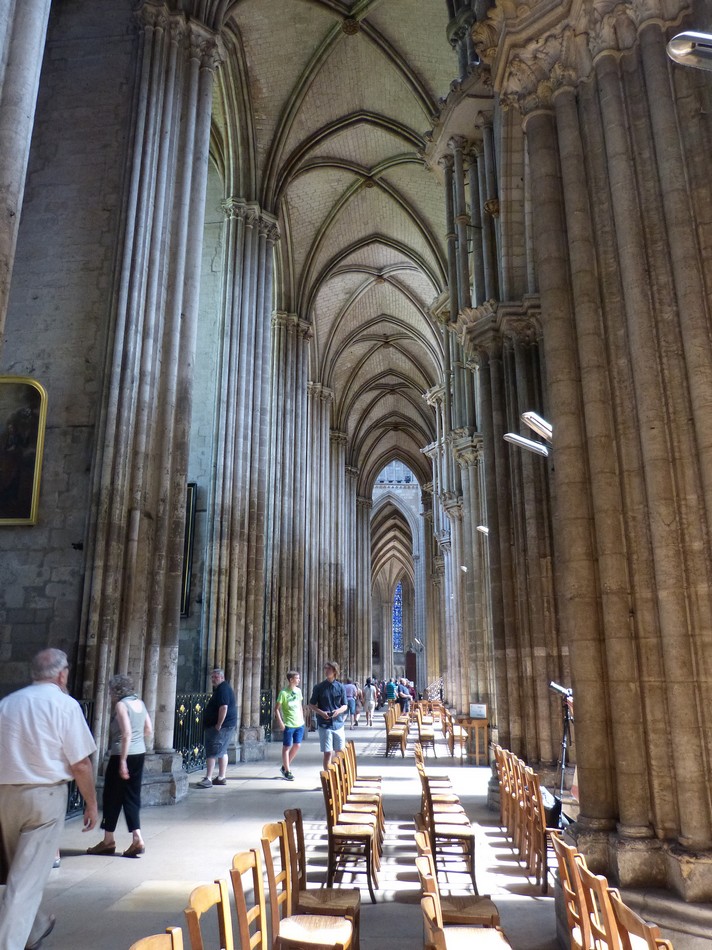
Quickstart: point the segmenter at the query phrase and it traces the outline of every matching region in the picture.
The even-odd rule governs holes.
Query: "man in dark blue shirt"
[[[201,788],[209,788],[214,785],[221,786],[226,785],[226,772],[228,761],[228,747],[233,736],[237,721],[237,705],[233,689],[225,680],[223,669],[215,668],[210,675],[213,688],[213,693],[205,708],[203,716],[204,738],[206,753],[206,776],[197,786]],[[217,779],[212,780],[212,774],[217,759],[219,772]]]
[[[315,713],[317,720],[320,748],[323,753],[323,768],[327,769],[331,761],[333,751],[343,750],[345,743],[344,715],[348,709],[344,687],[338,680],[339,670],[338,664],[333,661],[327,661],[324,666],[325,679],[314,687],[308,708]]]

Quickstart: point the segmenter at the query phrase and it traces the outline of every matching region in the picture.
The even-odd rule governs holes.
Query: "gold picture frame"
[[[47,392],[39,382],[28,377],[10,376],[0,376],[0,525],[33,525],[37,523],[38,515],[41,473],[47,410]]]

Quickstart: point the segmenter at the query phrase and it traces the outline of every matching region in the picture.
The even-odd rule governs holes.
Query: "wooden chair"
[[[488,895],[456,895],[444,896],[440,893],[431,853],[419,855],[415,861],[423,893],[436,895],[440,904],[444,926],[453,925],[478,926],[499,926],[500,916],[496,906]]]
[[[267,920],[262,867],[259,851],[254,849],[234,855],[230,873],[237,915],[240,950],[271,950],[267,930]],[[248,907],[246,894],[251,888],[253,896],[253,905]],[[245,887],[246,876],[249,886]]]
[[[168,927],[166,933],[148,936],[140,939],[130,946],[129,950],[183,950],[183,940],[181,927]]]
[[[337,868],[343,863],[358,864],[362,858],[372,903],[376,903],[374,888],[379,886],[377,874],[378,864],[376,833],[375,826],[350,823],[348,814],[340,817],[332,788],[333,780],[328,771],[321,771],[320,777],[325,804],[328,838],[328,857],[327,886],[332,888]]]
[[[422,783],[423,797],[423,817],[429,838],[435,872],[437,876],[439,861],[443,864],[454,857],[463,862],[471,878],[475,894],[478,894],[475,873],[475,837],[473,828],[466,815],[436,815],[433,808],[433,802],[427,780]]]
[[[612,909],[618,928],[618,934],[623,950],[640,950],[642,944],[646,945],[651,950],[672,950],[673,946],[671,942],[662,938],[658,927],[648,923],[624,903],[617,889],[608,888],[608,893]],[[634,945],[632,938],[636,941]]]
[[[358,767],[355,746],[353,740],[348,740],[345,747],[348,768],[352,784],[355,786],[361,786],[366,785],[380,789],[382,780],[381,776],[363,776],[358,773]]]
[[[547,827],[546,812],[541,792],[541,783],[538,775],[528,768],[526,772],[528,781],[528,813],[529,829],[528,833],[529,853],[529,871],[535,877],[536,883],[541,885],[542,894],[548,894],[549,852],[551,841],[551,835],[555,833],[557,829]]]
[[[373,827],[375,835],[374,839],[376,866],[380,868],[380,859],[384,837],[384,824],[381,820],[378,805],[368,802],[359,801],[347,796],[343,785],[342,774],[337,763],[332,763],[328,769],[331,792],[336,807],[337,824],[361,824]]]
[[[302,814],[300,809],[289,809],[284,812],[291,876],[291,903],[290,914],[320,914],[328,916],[343,917],[351,921],[353,928],[353,942],[354,950],[359,950],[360,940],[360,890],[356,888],[328,888],[308,889],[308,871]]]
[[[620,945],[619,941],[617,921],[613,912],[608,892],[608,883],[605,877],[594,874],[588,869],[582,855],[576,854],[576,862],[581,883],[585,910],[589,923],[591,936],[595,950],[619,950]]]
[[[419,741],[423,755],[428,747],[432,749],[434,757],[437,758],[437,754],[435,740],[435,734],[432,719],[429,724],[425,722],[420,705],[416,709],[416,717]]]
[[[361,786],[354,788],[350,781],[345,752],[341,751],[334,754],[330,768],[334,769],[339,791],[339,803],[341,810],[365,814],[372,814],[378,819],[379,847],[382,851],[382,846],[385,835],[385,821],[382,808],[382,796],[379,789],[374,790],[367,787]]]
[[[428,771],[425,767],[425,759],[422,748],[419,742],[414,743],[414,754],[416,766],[421,765],[431,784],[431,787],[436,788],[440,791],[447,791],[452,792],[452,784],[448,775],[436,774]]]
[[[467,750],[467,732],[456,722],[452,713],[446,710],[444,714],[444,728],[445,736],[450,756],[453,757],[455,753],[455,746],[459,747],[459,755],[461,759]]]
[[[218,880],[212,884],[203,884],[194,888],[189,897],[189,906],[184,910],[190,942],[191,950],[205,950],[200,923],[201,917],[215,906],[217,912],[219,932],[219,950],[234,950],[233,934],[227,880]]]
[[[560,834],[551,834],[551,840],[557,860],[560,882],[562,890],[570,939],[570,950],[588,950],[592,946],[590,926],[585,906],[577,859],[578,852],[575,847],[566,844]]]
[[[424,894],[421,901],[425,933],[424,950],[505,950],[511,946],[501,930],[496,927],[444,927],[436,894]]]
[[[395,706],[391,706],[387,711],[385,717],[386,739],[386,746],[385,755],[387,756],[392,752],[396,752],[399,748],[404,759],[407,744],[408,732],[409,727],[407,721],[399,721]]]
[[[353,926],[350,920],[340,916],[305,914],[296,915],[291,913],[293,902],[286,822],[284,820],[263,825],[261,842],[268,884],[273,945],[276,950],[286,941],[310,947],[314,942],[331,948],[340,947],[350,950],[353,942]]]

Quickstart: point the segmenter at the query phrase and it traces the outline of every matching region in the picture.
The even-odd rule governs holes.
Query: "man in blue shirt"
[[[314,687],[309,705],[309,710],[315,713],[317,720],[320,748],[323,753],[323,768],[327,769],[330,764],[333,752],[343,749],[345,744],[344,715],[348,709],[344,687],[338,680],[339,670],[338,664],[333,661],[327,661],[324,666],[325,679]]]
[[[237,704],[233,689],[225,680],[224,671],[216,667],[211,674],[213,693],[204,710],[203,720],[206,754],[206,777],[196,785],[200,788],[208,788],[226,785],[226,772],[228,761],[228,747],[233,737],[237,721]],[[217,760],[218,766],[218,775],[213,781],[212,774]]]

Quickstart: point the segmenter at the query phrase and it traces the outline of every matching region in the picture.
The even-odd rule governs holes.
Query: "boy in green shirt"
[[[288,685],[278,695],[276,703],[276,718],[280,727],[283,731],[283,741],[281,773],[286,780],[293,781],[294,776],[290,768],[291,764],[297,753],[304,736],[304,725],[303,696],[299,687],[301,677],[298,671],[287,672]]]

